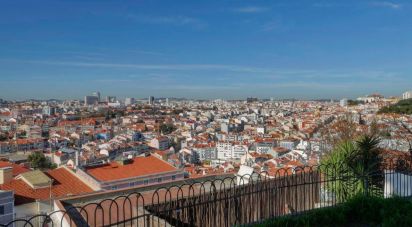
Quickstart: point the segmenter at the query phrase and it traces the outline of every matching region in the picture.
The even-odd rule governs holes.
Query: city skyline
[[[412,0],[178,0],[15,0],[0,2],[0,226],[190,226],[208,227],[223,226],[298,226],[302,224],[306,226],[412,226],[412,132]]]
[[[101,103],[123,104],[129,102],[133,100],[134,103],[142,102],[149,102],[150,99],[153,98],[153,100],[163,102],[163,101],[172,100],[183,101],[181,100],[194,101],[214,101],[218,100],[229,101],[246,101],[250,99],[257,101],[322,101],[342,102],[342,100],[349,101],[363,100],[369,97],[379,96],[391,100],[397,100],[408,99],[411,97],[412,91],[405,91],[399,95],[388,96],[384,96],[377,92],[356,97],[351,97],[347,96],[342,98],[327,98],[329,97],[321,98],[303,98],[287,97],[283,98],[275,97],[265,97],[249,96],[233,98],[204,98],[200,97],[194,98],[187,97],[159,96],[156,97],[152,96],[145,97],[141,96],[129,96],[125,97],[121,96],[117,96],[112,94],[103,96],[99,99],[94,93],[88,93],[81,97],[71,98],[57,98],[53,97],[43,98],[36,98],[30,97],[23,99],[5,99],[0,96],[0,101],[20,102],[33,101],[74,101],[87,102],[84,100],[88,99],[93,98],[92,102]]]
[[[35,3],[27,1],[2,3],[0,10],[0,40],[4,45],[0,45],[0,80],[1,98],[10,100],[39,99],[79,99],[95,90],[105,95],[115,95],[119,97],[181,97],[197,99],[243,99],[247,97],[271,98],[324,99],[352,98],[378,92],[386,96],[401,96],[402,92],[412,90],[411,68],[407,61],[412,58],[412,37],[410,16],[412,5],[407,1],[304,1],[297,3],[286,1],[269,2],[263,1],[210,1],[200,2],[184,1],[169,5],[159,1],[143,2],[125,1],[121,3],[116,1],[101,3],[97,1],[76,2],[64,1],[44,1]]]

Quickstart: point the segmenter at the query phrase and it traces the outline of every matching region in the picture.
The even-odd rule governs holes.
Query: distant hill
[[[407,114],[412,114],[412,99],[405,99],[407,100],[402,100],[395,104],[387,107],[383,107],[383,108],[379,110],[379,113],[388,113]]]

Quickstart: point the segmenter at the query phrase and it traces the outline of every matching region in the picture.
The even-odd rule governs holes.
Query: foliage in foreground
[[[291,227],[312,226],[395,226],[399,227],[406,226],[412,226],[412,201],[400,198],[396,198],[386,199],[374,197],[357,196],[345,203],[336,207],[319,209],[297,216],[290,216],[282,217],[257,225],[258,226],[266,227],[273,226]]]
[[[325,186],[327,190],[335,194],[338,202],[343,202],[352,197],[358,194],[373,191],[378,191],[379,185],[382,181],[382,175],[380,165],[382,161],[379,155],[380,151],[378,145],[380,141],[376,136],[361,136],[357,141],[345,141],[334,148],[334,150],[321,161],[321,170],[325,175],[327,182]]]

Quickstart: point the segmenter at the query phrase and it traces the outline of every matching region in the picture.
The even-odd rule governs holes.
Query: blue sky
[[[349,98],[376,92],[386,95],[399,95],[406,90],[412,90],[412,1],[326,0],[294,0],[260,1],[256,0],[158,1],[87,0],[71,1],[24,1],[15,0],[0,2],[0,98],[11,99],[40,98],[80,98],[98,89],[103,95],[115,95],[122,97],[145,97],[152,95],[159,97],[218,98],[268,97],[309,99],[316,98]]]

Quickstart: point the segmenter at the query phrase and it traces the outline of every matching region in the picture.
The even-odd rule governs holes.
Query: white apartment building
[[[159,150],[165,150],[169,148],[169,139],[167,137],[161,136],[162,137],[157,137],[151,140],[150,145],[150,146]]]
[[[135,104],[135,102],[136,102],[134,98],[126,98],[125,100],[125,104],[126,106]]]
[[[296,146],[297,144],[298,146],[299,141],[292,141],[286,140],[284,141],[280,141],[279,146],[282,147],[286,148],[290,150],[294,150]]]
[[[260,153],[261,154],[268,154],[272,153],[272,149],[276,146],[276,143],[273,141],[261,141],[256,143],[256,152]]]
[[[84,99],[85,106],[94,105],[98,103],[99,102],[99,98],[96,96],[85,96]]]
[[[237,144],[233,144],[230,142],[218,142],[216,146],[217,154],[217,158],[223,160],[237,159],[240,160],[240,158],[248,152],[248,147],[247,145]]]
[[[412,91],[408,91],[404,93],[403,92],[402,98],[403,100],[407,99],[411,99],[412,97]]]
[[[340,105],[341,107],[345,107],[348,106],[348,99],[344,98],[346,99],[341,99],[340,101]]]
[[[248,146],[246,145],[233,145],[232,152],[232,158],[235,159],[240,160],[240,158],[248,152]]]
[[[257,133],[260,134],[265,134],[265,130],[266,132],[265,127],[266,126],[258,126],[256,129]]]

